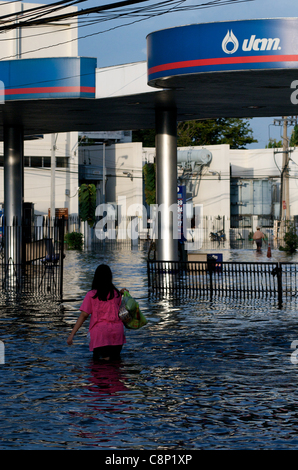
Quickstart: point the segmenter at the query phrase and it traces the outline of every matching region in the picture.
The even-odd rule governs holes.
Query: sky
[[[79,34],[79,56],[97,57],[97,67],[104,67],[146,60],[146,36],[153,31],[183,25],[213,22],[251,19],[293,17],[298,17],[298,0],[251,0],[246,2],[219,6],[211,8],[196,10],[190,10],[168,13],[141,21],[134,22],[142,18],[133,18],[98,22],[94,25],[83,25],[87,18],[83,18],[80,23]],[[281,140],[282,127],[273,126],[273,118],[269,118],[256,118],[250,121],[253,132],[254,138],[258,140],[258,144],[251,144],[246,148],[263,148],[268,144],[269,138]],[[107,0],[87,0],[80,4],[78,8],[83,9],[108,4],[114,2]],[[209,0],[185,0],[184,4],[188,6],[206,3]],[[154,0],[139,4],[144,8],[158,1]],[[52,1],[43,1],[44,5]],[[91,20],[92,16],[87,17]],[[291,133],[291,127],[288,132]]]

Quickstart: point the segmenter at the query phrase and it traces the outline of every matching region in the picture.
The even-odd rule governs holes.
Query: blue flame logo
[[[233,54],[237,51],[239,47],[239,43],[235,35],[234,35],[232,30],[230,31],[228,31],[228,32],[224,39],[222,43],[222,47],[223,51],[227,54]]]

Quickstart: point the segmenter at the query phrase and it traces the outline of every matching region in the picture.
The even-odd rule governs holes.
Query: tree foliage
[[[177,136],[178,146],[182,147],[187,146],[200,146],[224,144],[229,144],[232,149],[242,149],[246,147],[246,145],[257,142],[253,137],[252,129],[250,127],[248,120],[233,118],[223,119],[225,118],[217,118],[219,119],[200,120],[181,122],[178,123]]]
[[[291,134],[289,145],[291,147],[298,147],[298,125],[295,125],[295,126]],[[283,147],[283,143],[282,140],[277,141],[276,139],[271,138],[270,137],[269,142],[266,146],[266,148],[281,148]]]
[[[68,248],[71,249],[76,249],[81,250],[83,246],[83,236],[81,233],[75,232],[70,232],[72,233],[67,233],[65,236],[65,241],[68,245]]]
[[[248,119],[228,118],[230,119],[221,118],[216,119],[188,121],[178,123],[177,132],[177,143],[178,147],[191,146],[201,146],[223,144],[229,144],[232,149],[245,148],[246,145],[257,142],[253,137],[253,133]],[[133,132],[133,142],[142,142],[144,147],[155,147],[155,130],[150,130],[141,130]]]
[[[141,142],[143,143],[143,147],[155,147],[155,130],[153,129],[148,129],[144,130],[137,130],[132,132],[132,142]]]
[[[282,148],[283,146],[283,144],[281,140],[279,141],[275,140],[277,139],[270,138],[268,143],[265,148],[270,148],[268,149],[277,148]]]
[[[152,163],[148,163],[144,165],[143,170],[144,179],[145,185],[145,198],[146,202],[149,206],[156,203],[156,165]]]
[[[298,125],[295,125],[295,126],[292,132],[290,142],[290,147],[297,147],[298,145]]]
[[[96,188],[94,184],[82,184],[79,190],[79,214],[82,221],[87,221],[89,226],[92,228],[95,222],[96,198]]]
[[[279,249],[282,251],[285,251],[291,254],[295,253],[298,247],[298,237],[295,225],[294,223],[288,223],[287,230],[284,237],[284,247],[282,246],[281,245]]]

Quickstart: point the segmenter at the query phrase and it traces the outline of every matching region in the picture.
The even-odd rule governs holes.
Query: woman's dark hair
[[[105,301],[113,299],[115,291],[117,292],[118,296],[120,295],[119,291],[115,287],[113,283],[113,278],[111,270],[107,265],[102,264],[97,267],[95,272],[92,284],[92,289],[97,291],[93,298],[97,298],[100,300]]]

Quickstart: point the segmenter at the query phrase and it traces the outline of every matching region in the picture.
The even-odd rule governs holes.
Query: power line
[[[56,16],[50,16],[46,18],[20,22],[16,24],[13,24],[0,27],[0,31],[2,30],[33,26],[59,21],[65,19],[76,17],[84,15],[89,15],[93,13],[100,13],[109,10],[116,10],[120,8],[149,1],[150,0],[126,0],[112,4],[71,12]],[[186,5],[178,8],[177,1],[174,5],[172,0],[166,0],[166,1],[144,7],[136,12],[159,8],[168,4],[172,4],[171,10],[175,9],[177,11],[195,10],[199,9],[238,3],[245,3],[249,1],[256,1],[254,0],[213,0],[209,2],[197,5],[190,6]],[[66,7],[87,0],[78,0],[63,7],[64,8]],[[134,14],[136,10],[129,10],[123,15],[127,15],[130,13]],[[28,10],[22,11],[19,12],[23,17]],[[180,0],[178,3],[185,4],[188,0]],[[115,19],[115,15],[113,18],[105,18],[100,21],[105,21],[111,19]],[[117,15],[117,17],[122,17],[123,13]],[[51,5],[54,6],[62,2],[59,2]],[[159,14],[164,14],[164,11],[160,11]],[[42,8],[49,8],[49,5]],[[14,12],[12,16],[17,15]]]
[[[47,5],[44,5],[36,7],[23,10],[19,10],[5,15],[0,16],[0,23],[5,22],[4,20],[13,17],[13,22],[17,16],[18,18],[19,14],[23,18],[29,16],[29,17],[36,12],[41,12],[42,14],[46,14],[50,12],[47,10],[55,11],[61,8],[66,8],[71,5],[84,2],[88,0],[75,0],[74,2],[70,3],[71,0],[61,0],[61,1]],[[0,7],[8,3],[13,3],[11,2],[7,2],[4,4],[0,4]],[[71,4],[69,5],[64,5],[66,4]],[[18,1],[20,0],[15,0]]]
[[[113,20],[143,16],[143,18],[139,18],[129,23],[117,25],[103,31],[94,32],[83,36],[47,46],[45,46],[29,51],[23,53],[23,55],[68,43],[108,32],[159,16],[170,13],[202,9],[238,3],[243,3],[256,0],[214,0],[197,5],[186,5],[187,0],[180,0],[176,1],[168,0],[155,4],[134,9],[123,9],[119,12],[115,12],[106,16],[99,16],[100,13],[109,9],[117,9],[132,5],[149,1],[149,0],[128,0],[116,3],[69,13],[67,16],[75,17],[96,10],[97,16],[91,19],[86,20],[85,24],[78,26],[79,28]],[[12,28],[27,27],[38,24],[35,22],[21,22],[3,28]],[[42,24],[51,23],[54,17],[42,18]],[[0,59],[3,60],[15,57],[17,55],[10,55]],[[32,36],[36,37],[45,33],[40,33]],[[5,30],[0,27],[0,32]],[[74,28],[78,27],[75,23]],[[64,19],[66,15],[62,15]],[[54,30],[49,33],[54,33]]]
[[[82,10],[65,13],[63,14],[40,19],[34,19],[30,21],[21,21],[17,24],[5,25],[0,27],[0,31],[15,29],[20,27],[24,27],[41,25],[49,23],[56,22],[66,19],[90,14],[91,13],[97,13],[108,10],[119,8],[126,6],[150,1],[151,0],[124,0],[124,1],[106,5],[94,7]]]

